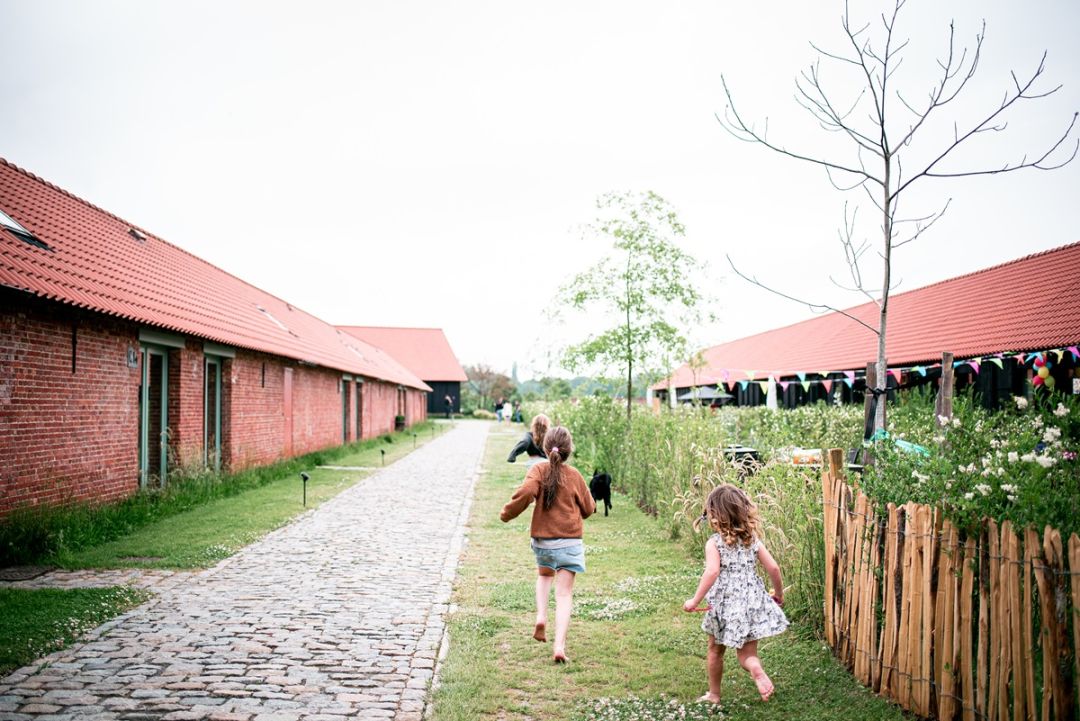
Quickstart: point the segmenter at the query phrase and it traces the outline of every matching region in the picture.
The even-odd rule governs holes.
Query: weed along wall
[[[161,479],[187,469],[239,470],[393,431],[396,415],[406,415],[409,425],[426,419],[426,397],[422,391],[269,354],[227,347],[197,338],[149,330],[137,324],[9,290],[0,292],[0,518],[19,508],[121,500],[144,487],[159,487]]]
[[[1080,540],[1074,532],[1066,542],[1056,529],[1014,528],[1010,522],[984,521],[980,532],[964,537],[937,508],[914,503],[882,508],[849,485],[841,472],[822,474],[826,564],[824,605],[826,641],[863,683],[920,716],[944,719],[1073,719],[1077,711],[1075,677],[1080,650],[1077,616],[1080,605]],[[843,452],[830,451],[830,468],[843,468]]]

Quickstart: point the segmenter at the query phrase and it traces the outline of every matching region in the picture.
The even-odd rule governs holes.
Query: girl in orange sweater
[[[532,547],[537,563],[536,597],[537,611],[533,637],[538,641],[546,641],[548,599],[553,582],[555,586],[556,606],[556,620],[553,658],[556,663],[567,663],[566,640],[572,607],[572,592],[576,574],[585,571],[583,535],[583,520],[596,511],[595,503],[581,474],[573,467],[566,464],[573,450],[571,433],[565,428],[557,425],[546,433],[542,446],[548,459],[531,466],[524,481],[501,511],[500,520],[507,522],[516,517],[535,501],[531,524]]]

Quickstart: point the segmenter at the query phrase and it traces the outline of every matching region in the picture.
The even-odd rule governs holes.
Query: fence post
[[[939,418],[951,419],[953,414],[952,409],[952,404],[954,385],[954,370],[953,365],[954,357],[951,352],[942,352],[942,371],[941,382],[935,404],[935,419],[939,426],[943,425]]]

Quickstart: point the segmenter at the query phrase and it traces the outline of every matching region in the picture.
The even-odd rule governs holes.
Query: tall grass
[[[181,470],[171,475],[166,488],[143,490],[117,503],[107,504],[78,503],[55,507],[25,507],[17,509],[0,522],[0,566],[39,563],[64,552],[70,552],[112,541],[160,519],[178,514],[217,499],[230,497],[315,466],[327,464],[356,452],[386,444],[426,429],[430,423],[413,425],[408,431],[330,448],[268,465],[246,469],[235,473],[217,474],[206,471]]]

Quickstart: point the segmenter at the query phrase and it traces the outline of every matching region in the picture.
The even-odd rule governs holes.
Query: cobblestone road
[[[488,424],[463,422],[398,462],[364,480],[297,521],[273,533],[215,567],[177,584],[162,584],[154,600],[101,627],[86,642],[50,656],[45,668],[26,667],[0,681],[0,719],[210,719],[246,721],[339,721],[343,718],[421,720],[444,629],[445,617]]]

